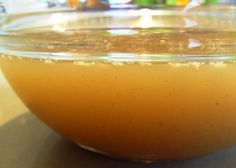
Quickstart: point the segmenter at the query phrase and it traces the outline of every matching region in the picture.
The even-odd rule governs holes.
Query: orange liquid
[[[236,140],[236,87],[236,64],[231,62],[225,63],[220,62],[216,63],[211,62],[199,63],[190,62],[186,63],[155,63],[149,64],[137,63],[102,63],[63,61],[54,62],[50,61],[41,61],[37,59],[19,59],[15,57],[10,58],[4,57],[1,61],[2,69],[12,86],[27,106],[40,118],[56,130],[77,143],[88,146],[120,158],[150,160],[183,158],[206,154],[234,144]]]
[[[90,30],[76,29],[77,24],[67,30],[54,28],[60,32],[46,31],[42,28],[38,30],[26,30],[14,39],[6,36],[1,42],[9,45],[9,54],[13,49],[15,56],[2,55],[0,61],[3,72],[18,95],[29,108],[33,112],[47,124],[65,136],[77,143],[101,151],[114,157],[136,160],[176,159],[204,155],[232,145],[236,143],[236,66],[232,55],[236,53],[235,44],[235,33],[232,28],[223,31],[198,29],[170,29],[165,28],[155,29],[96,29]],[[32,55],[20,51],[28,51],[32,53],[38,53],[48,59],[38,58],[26,58]],[[58,57],[63,59],[59,60],[49,53],[63,53]],[[68,54],[71,60],[65,60],[62,54]],[[168,21],[176,19],[173,15]],[[224,56],[231,56],[228,60]]]

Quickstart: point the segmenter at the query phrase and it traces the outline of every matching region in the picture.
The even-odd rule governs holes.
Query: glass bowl
[[[78,1],[69,1],[73,9],[64,5],[46,10],[20,10],[3,8],[2,13],[0,37],[0,60],[1,68],[13,89],[30,110],[49,126],[64,136],[70,139],[84,148],[117,158],[142,161],[153,161],[167,159],[181,159],[205,155],[236,144],[236,62],[236,6],[230,3],[204,4],[193,2],[183,5],[151,5],[144,2],[119,4],[114,5],[103,3],[91,8],[91,3],[78,3]]]

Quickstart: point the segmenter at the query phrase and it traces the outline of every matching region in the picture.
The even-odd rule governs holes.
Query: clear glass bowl
[[[236,50],[236,5],[228,3],[222,3],[211,5],[192,2],[182,6],[174,6],[140,3],[142,2],[120,4],[96,3],[95,7],[91,7],[91,3],[81,3],[69,1],[69,6],[76,7],[76,10],[61,4],[52,9],[47,6],[47,10],[34,8],[22,9],[17,10],[3,4],[0,37],[0,62],[2,70],[12,87],[29,109],[53,129],[85,148],[118,158],[134,160],[154,161],[164,159],[179,159],[205,155],[236,144],[236,66],[235,62]]]

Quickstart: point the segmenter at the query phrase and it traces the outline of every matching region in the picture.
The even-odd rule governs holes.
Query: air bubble
[[[45,58],[44,63],[50,64],[53,64],[54,62],[50,59],[46,59]]]
[[[53,45],[48,45],[47,48],[51,50],[55,48],[54,47]]]
[[[79,51],[75,48],[70,49],[71,52],[75,52]]]
[[[151,66],[153,64],[149,62],[140,62],[138,63],[142,66]]]
[[[132,65],[136,62],[132,61],[127,61],[126,64],[131,65]]]
[[[113,62],[111,63],[115,66],[123,66],[125,64],[122,62]]]
[[[74,65],[87,66],[87,67],[95,64],[95,62],[90,62],[78,61],[74,61],[73,63]]]
[[[160,40],[160,44],[164,45],[168,43],[167,42],[166,40]]]
[[[185,67],[189,67],[191,65],[188,63],[169,63],[167,64],[176,68]]]
[[[226,67],[226,64],[223,62],[210,62],[209,64],[213,66],[218,68],[222,68]]]
[[[201,66],[205,64],[204,62],[188,62],[186,63],[167,63],[170,65],[177,68],[184,67],[192,67],[198,70],[200,67]]]
[[[14,58],[11,56],[7,56],[8,59],[11,60]]]
[[[17,56],[18,61],[19,60],[22,60],[22,57],[21,56]]]
[[[191,64],[194,68],[198,70],[200,66],[204,65],[206,63],[202,62],[191,62]]]

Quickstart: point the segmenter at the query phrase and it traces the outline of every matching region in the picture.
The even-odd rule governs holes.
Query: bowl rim
[[[21,22],[30,17],[33,22],[36,16],[43,16],[43,20],[48,17],[57,15],[59,17],[65,14],[71,16],[75,15],[74,14],[83,16],[85,15],[98,16],[102,17],[106,16],[113,17],[127,17],[130,13],[136,16],[143,16],[145,15],[165,17],[171,15],[175,15],[180,17],[188,15],[204,15],[208,14],[213,15],[220,12],[220,15],[228,14],[232,14],[232,12],[236,12],[236,6],[220,5],[213,5],[211,6],[200,6],[191,10],[187,12],[183,12],[184,7],[168,6],[158,7],[158,9],[152,7],[152,8],[119,9],[108,9],[104,10],[95,9],[97,10],[85,9],[81,10],[75,9],[67,9],[39,12],[25,13],[14,15],[16,14],[5,14],[3,17],[0,29],[0,53],[4,55],[18,56],[35,59],[46,59],[70,61],[72,60],[85,61],[98,61],[121,62],[137,61],[146,62],[189,62],[216,61],[227,61],[236,59],[236,53],[207,54],[203,55],[203,54],[200,55],[196,53],[186,55],[178,56],[175,54],[168,53],[162,54],[155,53],[155,54],[146,53],[116,53],[115,57],[109,53],[99,53],[87,55],[80,54],[80,56],[76,56],[63,52],[45,52],[41,53],[32,51],[21,51],[9,49],[13,46],[22,45],[35,45],[39,47],[45,47],[49,43],[43,44],[36,40],[36,44],[32,42],[22,43],[21,44],[15,39],[23,37],[21,36],[28,32],[21,33],[22,27]],[[143,31],[154,29],[157,27],[149,27],[145,28],[139,27],[118,27],[117,29],[122,30],[131,30],[134,28]],[[112,27],[111,28],[107,27],[106,30],[116,29]],[[50,44],[51,46],[55,46],[58,44]],[[30,22],[25,25],[30,26]],[[90,30],[100,30],[95,28]],[[123,58],[124,54],[127,55]],[[169,29],[166,26],[165,29]],[[190,30],[192,28],[186,28]],[[79,29],[82,31],[85,29]],[[116,56],[120,54],[120,57]]]

